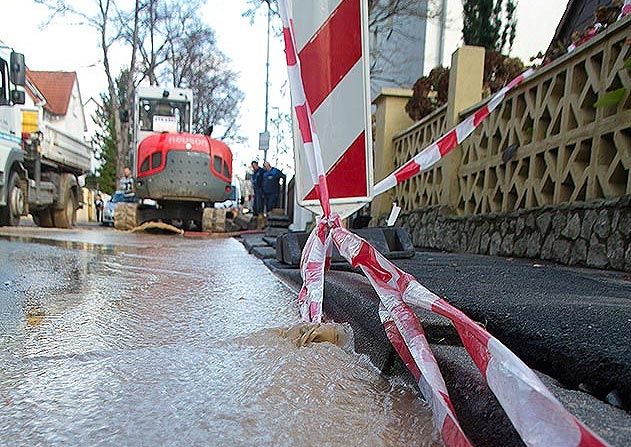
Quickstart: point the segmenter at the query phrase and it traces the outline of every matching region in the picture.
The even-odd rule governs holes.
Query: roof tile
[[[37,71],[27,70],[27,77],[35,86],[46,99],[46,104],[44,108],[51,113],[57,115],[66,115],[71,97],[74,84],[76,80],[76,72],[50,71]]]

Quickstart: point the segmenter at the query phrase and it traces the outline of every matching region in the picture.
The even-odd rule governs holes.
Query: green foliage
[[[626,94],[627,90],[625,88],[621,88],[599,95],[598,100],[594,104],[594,108],[605,108],[616,107],[624,98]]]
[[[517,0],[463,0],[463,38],[466,45],[482,46],[488,50],[509,53],[513,45],[516,34],[516,13]]]
[[[631,70],[631,56],[624,61],[623,68],[628,69],[626,70]]]
[[[108,95],[104,92],[101,96],[101,105],[97,110],[93,118],[94,122],[100,127],[94,137],[92,142],[95,149],[95,157],[100,164],[96,172],[96,188],[108,194],[112,194],[116,190],[117,180],[116,174],[117,160],[117,140],[113,116],[112,104]],[[128,70],[123,70],[116,79],[116,83],[119,99],[125,98],[125,78],[130,75]]]

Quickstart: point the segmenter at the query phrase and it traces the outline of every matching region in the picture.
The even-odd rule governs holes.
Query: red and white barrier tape
[[[631,0],[625,0],[625,1],[622,7],[620,17],[619,15],[619,20],[628,15],[631,14]]]
[[[374,188],[374,195],[376,196],[417,175],[421,172],[428,169],[439,161],[472,134],[475,130],[501,103],[508,92],[534,74],[534,69],[529,69],[513,80],[493,96],[489,102],[450,131],[424,149],[398,169],[376,184]]]
[[[331,233],[340,253],[355,267],[361,267],[396,323],[400,307],[390,309],[388,304],[400,297],[402,303],[417,306],[450,319],[454,325],[467,351],[480,371],[526,445],[544,447],[555,446],[590,447],[607,445],[564,408],[539,379],[534,372],[498,340],[459,310],[424,287],[412,276],[399,269],[362,238],[342,228],[333,228]],[[403,327],[397,326],[421,374],[425,375],[421,362],[436,363],[428,353],[429,346],[421,330],[415,329],[416,320],[406,319]],[[425,382],[430,386],[434,386],[434,392],[442,392],[436,378]],[[406,339],[405,333],[416,332],[414,340]],[[436,367],[435,374],[441,374]]]
[[[322,316],[322,301],[324,289],[324,275],[330,261],[332,241],[341,253],[355,267],[361,267],[380,297],[380,316],[389,339],[416,379],[423,394],[432,406],[435,424],[447,446],[466,447],[471,445],[462,431],[454,412],[444,381],[418,319],[408,304],[419,306],[449,318],[454,324],[467,350],[526,444],[530,446],[605,446],[606,444],[564,409],[530,369],[503,345],[461,312],[420,285],[413,276],[403,272],[386,259],[364,240],[342,228],[338,216],[331,217],[328,189],[319,141],[313,127],[311,112],[305,96],[300,63],[297,53],[289,0],[277,0],[282,20],[292,99],[312,179],[317,189],[324,216],[312,232],[303,251],[301,262],[303,285],[299,295],[302,318],[308,321],[320,321]],[[500,104],[507,92],[533,74],[531,69],[511,82],[492,98],[490,102],[446,135],[427,148],[375,187],[375,195],[383,192],[434,164],[472,133],[479,124]]]
[[[312,113],[305,94],[300,61],[296,49],[297,48],[290,5],[288,0],[278,0],[278,5],[283,27],[283,33],[291,94],[292,104],[295,111],[307,159],[313,182],[318,192],[319,200],[325,216],[330,216],[329,194],[326,179],[326,172],[324,167],[320,145],[313,123]]]
[[[332,246],[332,242],[327,220],[323,219],[317,225],[311,233],[304,247],[301,258],[301,275],[303,280],[303,284],[298,297],[298,303],[303,321],[320,323],[322,319],[322,304],[324,288],[324,275],[330,264]]]

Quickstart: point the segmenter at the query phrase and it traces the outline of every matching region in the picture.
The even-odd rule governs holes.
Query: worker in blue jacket
[[[263,165],[264,169],[263,178],[263,192],[265,200],[265,208],[268,213],[274,208],[278,207],[280,192],[280,179],[285,175],[278,169],[271,166],[269,162],[265,161]]]
[[[251,162],[252,173],[251,178],[253,189],[254,198],[253,203],[253,213],[255,216],[264,212],[264,207],[263,180],[263,175],[265,170],[259,166],[258,161],[255,160]]]

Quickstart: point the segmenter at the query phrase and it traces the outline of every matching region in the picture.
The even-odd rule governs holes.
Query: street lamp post
[[[266,62],[266,73],[265,96],[265,115],[264,132],[267,143],[263,148],[264,154],[263,161],[267,160],[267,155],[269,147],[269,134],[268,130],[269,108],[269,78],[270,56],[270,33],[271,11],[271,7],[270,0],[263,0],[268,4],[267,25],[267,39]]]

